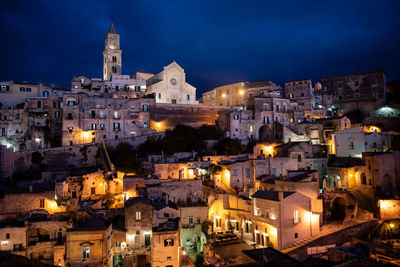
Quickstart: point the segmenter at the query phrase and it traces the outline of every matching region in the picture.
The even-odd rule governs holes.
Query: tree
[[[349,118],[352,124],[362,123],[364,119],[365,116],[364,115],[360,110],[354,110],[346,113],[345,116]]]
[[[215,145],[215,148],[218,154],[224,154],[233,155],[237,154],[241,152],[241,144],[239,140],[235,139],[227,138],[225,138],[221,140]]]
[[[124,172],[130,173],[131,172],[138,174],[142,174],[143,172],[142,165],[140,161],[136,158],[136,154],[134,150],[130,144],[125,142],[124,142],[117,144],[117,147],[113,148],[108,148],[110,159],[117,169],[118,170]]]

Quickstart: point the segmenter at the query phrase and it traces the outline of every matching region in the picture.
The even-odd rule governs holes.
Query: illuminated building
[[[385,152],[391,148],[391,137],[388,133],[375,131],[371,132],[365,132],[363,127],[354,127],[354,128],[338,131],[334,133],[334,140],[336,156],[339,157],[357,157],[361,158],[363,152]]]
[[[212,90],[204,93],[202,98],[203,104],[207,105],[222,106],[246,106],[252,101],[254,97],[275,97],[279,98],[282,97],[282,88],[277,84],[271,81],[263,81],[259,82],[242,82],[231,84],[226,85],[215,88]]]
[[[174,61],[170,64],[164,67],[164,70],[150,78],[146,81],[147,89],[147,94],[154,94],[156,103],[183,104],[198,104],[196,97],[196,88],[186,82],[186,75],[183,69]]]

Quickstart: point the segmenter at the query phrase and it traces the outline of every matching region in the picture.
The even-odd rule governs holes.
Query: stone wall
[[[97,165],[95,157],[99,147],[100,147],[100,143],[89,143],[80,145],[52,148],[18,152],[13,152],[14,171],[26,171],[32,164],[32,153],[39,152],[43,157],[42,165],[43,164],[47,165],[47,170],[52,171],[66,170],[70,166],[88,167]],[[111,140],[105,141],[106,146],[110,147],[114,147],[123,142],[127,142],[136,148],[150,137],[154,136],[156,137],[160,136],[160,137],[164,136],[164,133],[155,133],[153,134],[126,138],[122,138],[115,140]]]
[[[204,124],[213,125],[218,118],[218,111],[228,109],[225,107],[216,106],[196,105],[191,105],[163,104],[157,103],[150,111],[150,127],[158,131],[158,132],[167,130],[168,129],[173,129],[177,125],[182,124],[189,125],[193,127],[198,127]]]
[[[323,237],[313,241],[307,244],[288,253],[291,256],[301,261],[303,261],[308,257],[307,252],[307,248],[310,247],[320,246],[333,244],[338,245],[342,245],[343,243],[351,241],[354,238],[362,238],[367,237],[370,232],[377,226],[378,222],[377,220],[373,220],[360,224],[356,225]]]

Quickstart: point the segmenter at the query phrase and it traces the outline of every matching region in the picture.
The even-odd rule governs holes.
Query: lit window
[[[25,88],[24,87],[20,87],[20,92],[25,92]]]
[[[216,227],[221,227],[221,218],[216,218]]]
[[[161,93],[158,93],[158,99],[161,99]]]
[[[233,175],[236,176],[238,175],[238,170],[236,169],[233,170]]]
[[[104,130],[105,128],[105,124],[100,124],[100,130]]]
[[[147,122],[144,122],[143,124],[143,128],[147,128],[148,126]]]
[[[268,124],[269,122],[269,118],[270,117],[266,116],[264,118],[264,124]]]
[[[190,95],[187,95],[187,99],[189,102],[190,98]]]
[[[295,210],[294,213],[294,224],[295,224],[299,223],[298,210]]]
[[[136,213],[136,220],[139,221],[141,220],[141,213],[142,212],[138,211]]]
[[[174,246],[174,239],[170,238],[171,239],[165,239],[164,241],[164,245],[165,247],[170,246]]]
[[[81,250],[83,251],[82,258],[84,260],[86,260],[90,258],[90,247],[85,247]]]
[[[147,112],[148,110],[148,105],[146,104],[144,105],[143,106],[143,111]]]
[[[235,119],[233,120],[238,120],[239,119],[239,115],[238,114],[234,114],[233,118]]]
[[[44,199],[40,199],[40,208],[44,208],[45,206],[45,200]]]
[[[93,123],[91,128],[93,129],[91,130],[96,130],[97,128],[97,124]]]

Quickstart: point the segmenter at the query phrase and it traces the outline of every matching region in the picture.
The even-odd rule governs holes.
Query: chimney
[[[282,201],[283,199],[283,191],[279,191],[278,194],[279,201]]]
[[[29,193],[32,193],[33,190],[32,185],[29,185]]]

